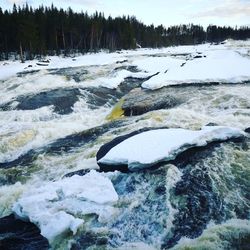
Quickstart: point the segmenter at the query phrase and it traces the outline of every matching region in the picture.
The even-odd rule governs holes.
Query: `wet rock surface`
[[[84,68],[86,67],[73,67],[75,68],[70,68],[52,69],[48,71],[52,74],[58,75],[65,76],[70,80],[72,79],[76,81],[76,82],[80,82],[86,79],[86,74],[89,72]]]
[[[0,249],[5,250],[18,250],[22,249],[33,250],[44,250],[49,249],[49,244],[46,238],[45,238],[40,234],[40,230],[33,224],[29,222],[25,222],[15,218],[14,215],[11,215],[0,219]]]
[[[80,89],[76,88],[61,88],[63,89],[58,89],[40,92],[40,93],[33,95],[25,95],[19,96],[15,99],[12,101],[0,106],[0,110],[1,109],[5,111],[13,109],[12,105],[13,101],[17,102],[17,105],[15,105],[14,109],[21,110],[33,110],[46,106],[54,105],[54,111],[59,114],[68,114],[72,112],[74,104],[78,101],[81,94]]]
[[[159,90],[146,90],[138,88],[134,89],[124,97],[124,102],[122,106],[122,108],[124,111],[124,115],[127,116],[140,115],[147,112],[155,110],[163,109],[167,109],[175,107],[182,103],[183,101],[182,99],[177,97],[170,93],[172,92],[167,88],[163,88]]]
[[[60,114],[67,114],[71,112],[72,112],[72,108],[75,102],[77,102],[80,94],[80,91],[77,89],[58,89],[53,91],[43,92],[33,96],[27,96],[23,98],[19,98],[16,100],[20,103],[17,105],[17,109],[22,110],[30,110],[39,108],[45,106],[53,105],[55,108],[54,107],[55,112],[59,113]]]
[[[245,132],[250,133],[250,127],[248,128],[247,129],[246,127]]]

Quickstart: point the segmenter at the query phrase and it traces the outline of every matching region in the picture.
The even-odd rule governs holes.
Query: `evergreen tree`
[[[77,52],[85,53],[91,51],[95,52],[101,49],[107,49],[111,51],[119,49],[135,49],[137,44],[143,47],[151,47],[153,48],[174,45],[182,45],[197,44],[207,42],[215,42],[217,43],[229,38],[236,39],[245,39],[250,38],[250,27],[233,28],[229,27],[219,27],[211,24],[205,31],[202,26],[192,24],[173,26],[166,28],[162,25],[155,27],[153,24],[148,26],[139,21],[133,16],[111,17],[105,18],[103,13],[96,12],[92,15],[83,12],[75,13],[70,7],[66,10],[58,9],[52,4],[50,8],[41,6],[37,9],[33,9],[26,4],[22,7],[17,7],[14,3],[12,11],[3,11],[0,7],[0,60],[9,58],[9,54],[13,53],[23,59],[31,59],[35,56],[62,54],[71,54]]]

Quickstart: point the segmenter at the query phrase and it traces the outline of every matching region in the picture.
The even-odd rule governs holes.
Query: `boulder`
[[[249,127],[245,129],[246,134],[247,133],[250,133],[250,127]]]
[[[182,103],[182,100],[170,94],[168,89],[164,88],[156,90],[149,90],[138,88],[131,90],[127,95],[125,95],[123,99],[122,110],[124,110],[124,115],[127,116],[140,115],[150,111],[162,109],[167,109],[172,108]]]
[[[219,126],[206,126],[199,130],[195,131],[186,129],[177,128],[149,129],[145,128],[116,138],[101,147],[97,154],[96,158],[101,171],[112,171],[116,170],[124,172],[131,171],[136,171],[138,170],[156,166],[164,162],[169,162],[174,160],[182,153],[192,148],[204,147],[213,142],[222,142],[240,138],[244,138],[245,134],[242,130],[235,128]]]
[[[0,219],[0,249],[23,249],[42,250],[49,249],[49,244],[47,239],[40,234],[40,229],[30,222],[26,222],[15,218],[14,214],[7,216]]]

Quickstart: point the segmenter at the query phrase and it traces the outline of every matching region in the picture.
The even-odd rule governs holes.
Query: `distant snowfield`
[[[246,81],[250,79],[250,40],[244,41],[237,41],[227,40],[224,44],[216,45],[202,44],[204,45],[171,47],[159,49],[142,49],[116,52],[112,53],[102,52],[95,54],[88,54],[71,58],[67,58],[55,56],[49,57],[50,62],[48,66],[41,66],[37,65],[38,60],[28,61],[23,64],[17,61],[5,61],[0,63],[0,80],[6,79],[18,73],[26,71],[46,69],[64,68],[69,67],[81,67],[111,65],[130,65],[135,66],[142,72],[134,73],[124,70],[116,72],[111,72],[111,74],[94,79],[84,81],[85,86],[103,86],[109,88],[116,88],[127,77],[134,77],[141,78],[156,74],[148,80],[143,83],[142,87],[150,89],[156,89],[164,86],[181,84],[186,83],[204,83],[209,82],[236,83]]]

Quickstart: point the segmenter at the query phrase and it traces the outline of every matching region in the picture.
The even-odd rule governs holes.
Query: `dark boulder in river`
[[[168,89],[167,88],[163,88],[159,90],[148,90],[137,88],[131,91],[126,95],[124,96],[124,100],[121,108],[124,110],[124,116],[140,115],[147,112],[155,110],[172,108],[182,103],[181,99],[179,97],[179,99],[170,94]]]
[[[46,238],[45,238],[40,234],[40,230],[33,224],[29,222],[25,222],[21,220],[16,219],[14,215],[10,215],[0,219],[0,249],[7,250],[17,250],[21,249],[38,250],[42,250],[49,249],[49,244]]]
[[[245,129],[246,134],[247,133],[250,133],[250,127],[249,127]]]

